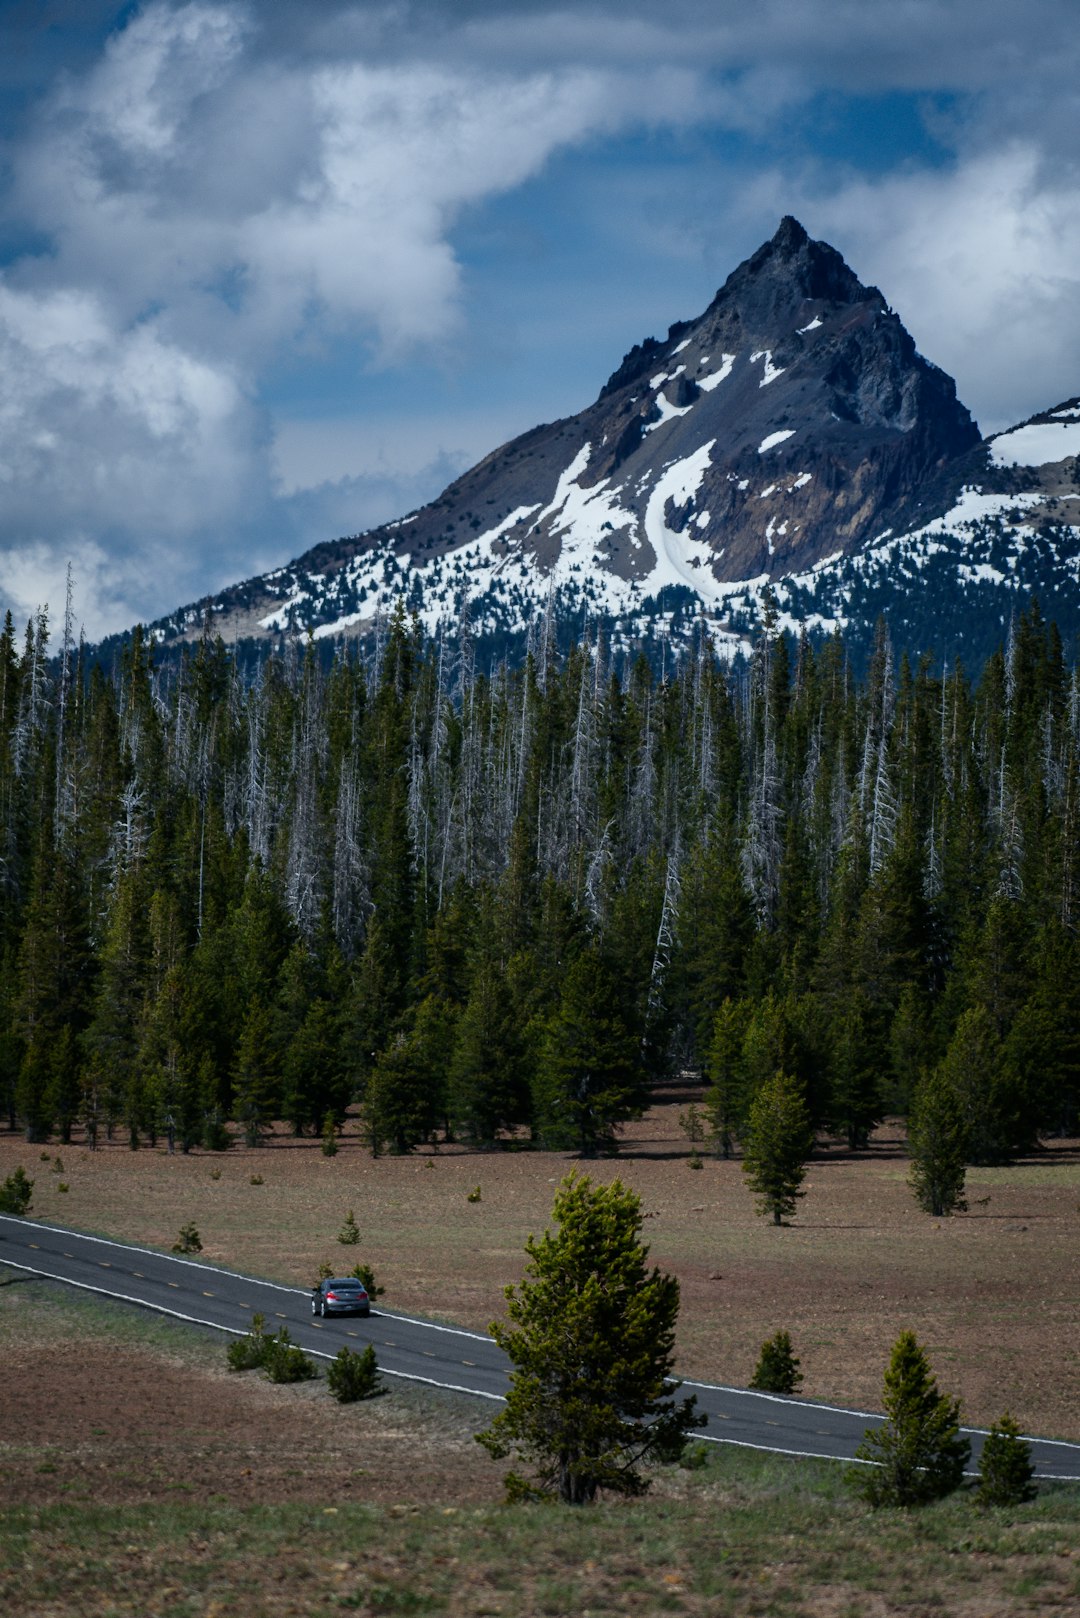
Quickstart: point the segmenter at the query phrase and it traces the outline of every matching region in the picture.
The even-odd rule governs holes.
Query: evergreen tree
[[[914,1094],[908,1125],[908,1148],[912,1163],[909,1181],[920,1207],[937,1218],[966,1209],[964,1193],[968,1155],[968,1130],[964,1110],[947,1073],[940,1066],[923,1078]]]
[[[912,1332],[904,1331],[894,1346],[884,1382],[885,1421],[881,1427],[869,1429],[855,1454],[870,1465],[849,1474],[851,1483],[872,1506],[917,1506],[943,1497],[960,1487],[971,1446],[959,1433],[959,1402],[939,1393],[925,1355]]]
[[[758,1362],[749,1385],[752,1390],[784,1395],[794,1394],[802,1380],[799,1358],[794,1355],[789,1332],[780,1331],[762,1344]]]
[[[679,1293],[677,1280],[647,1267],[648,1249],[641,1241],[642,1216],[639,1199],[617,1182],[603,1187],[571,1175],[560,1184],[552,1211],[556,1230],[527,1241],[527,1280],[506,1289],[510,1324],[493,1322],[490,1332],[514,1365],[506,1406],[479,1440],[497,1459],[517,1452],[536,1469],[530,1484],[511,1473],[506,1480],[509,1493],[552,1495],[571,1505],[591,1502],[601,1490],[637,1496],[648,1487],[641,1468],[650,1461],[678,1459],[689,1431],[699,1423],[692,1398],[676,1403],[671,1377]]]
[[[615,978],[597,949],[588,949],[575,960],[568,971],[559,1004],[551,1018],[540,1054],[536,1084],[539,1127],[548,1144],[573,1145],[586,1157],[595,1157],[600,1149],[612,1147],[619,1124],[641,1116],[647,1099],[640,1053],[621,1015]]]
[[[776,1226],[794,1214],[797,1199],[803,1195],[801,1188],[814,1139],[809,1113],[802,1090],[796,1081],[780,1072],[761,1087],[750,1106],[742,1169],[759,1200],[759,1211],[771,1214]]]
[[[1034,1471],[1031,1456],[1031,1445],[1022,1437],[1016,1421],[1006,1412],[991,1428],[984,1441],[980,1458],[980,1471],[976,1497],[980,1505],[988,1507],[1010,1507],[1035,1499],[1037,1490],[1033,1483]]]

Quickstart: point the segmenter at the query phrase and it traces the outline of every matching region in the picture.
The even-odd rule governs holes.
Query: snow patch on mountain
[[[767,386],[773,382],[780,376],[784,374],[785,367],[777,367],[772,364],[772,350],[760,350],[751,354],[750,359],[751,364],[764,359],[763,374],[759,384],[759,389]]]
[[[715,594],[715,582],[709,565],[713,554],[708,542],[695,539],[685,531],[677,532],[667,525],[665,511],[668,500],[680,506],[693,499],[709,464],[715,440],[710,440],[691,455],[670,465],[658,479],[648,500],[644,520],[645,533],[656,557],[654,566],[641,588],[651,594],[668,584],[687,585],[708,600]]]
[[[1023,466],[1039,466],[1056,463],[1080,453],[1080,422],[1063,421],[1059,424],[1047,422],[1029,424],[997,436],[990,441],[990,453],[992,464],[1000,467]]]
[[[787,429],[774,432],[766,436],[758,446],[758,454],[764,454],[776,447],[795,435],[796,429]]]
[[[724,353],[721,356],[721,365],[719,370],[697,378],[697,386],[704,391],[709,392],[718,387],[731,373],[736,359],[736,355]],[[708,362],[708,355],[701,360],[703,364]]]

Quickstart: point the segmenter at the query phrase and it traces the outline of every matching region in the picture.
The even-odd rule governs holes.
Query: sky
[[[70,565],[76,623],[93,640],[288,561],[319,541],[360,531],[416,508],[491,449],[532,426],[585,408],[633,344],[703,310],[731,270],[792,214],[886,295],[926,356],[947,370],[985,433],[1080,394],[1080,17],[1072,0],[555,0],[200,0],[0,0],[0,609],[62,617]]]

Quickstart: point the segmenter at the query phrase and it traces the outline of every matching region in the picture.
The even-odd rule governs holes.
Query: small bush
[[[0,1185],[0,1213],[22,1216],[30,1211],[34,1181],[27,1176],[21,1164]]]
[[[976,1493],[977,1502],[985,1507],[1018,1505],[1034,1499],[1037,1492],[1032,1480],[1034,1471],[1030,1446],[1020,1435],[1019,1426],[1007,1411],[997,1423],[993,1424],[983,1446],[980,1462],[980,1475]]]
[[[682,1469],[691,1471],[702,1470],[708,1466],[709,1456],[707,1444],[699,1443],[687,1445],[678,1463]]]
[[[57,1183],[57,1191],[60,1193],[68,1193],[70,1188],[67,1182],[62,1181]]]
[[[372,1397],[380,1391],[377,1362],[374,1347],[369,1344],[360,1354],[343,1346],[327,1371],[327,1382],[330,1394],[341,1403],[353,1402]]]
[[[206,1148],[213,1151],[227,1151],[231,1145],[231,1137],[219,1114],[215,1112],[205,1119],[203,1130],[203,1141]]]
[[[480,1185],[476,1185],[472,1190],[467,1193],[467,1201],[472,1204],[479,1203],[482,1199]]]
[[[39,1155],[39,1160],[42,1162],[47,1162],[51,1161],[51,1154],[47,1151],[43,1150]]]
[[[227,1362],[230,1370],[238,1372],[264,1367],[269,1344],[272,1340],[264,1334],[265,1318],[260,1312],[252,1316],[252,1324],[248,1333],[232,1342],[227,1347]]]
[[[749,1385],[751,1389],[775,1394],[788,1395],[794,1393],[802,1380],[799,1359],[793,1354],[790,1336],[787,1331],[781,1331],[762,1344],[758,1362]]]
[[[385,1293],[385,1288],[377,1284],[372,1267],[368,1264],[358,1263],[349,1273],[357,1278],[365,1288],[372,1302]]]
[[[194,1223],[190,1222],[180,1229],[177,1241],[173,1244],[172,1251],[177,1254],[188,1254],[201,1252],[203,1247],[199,1233]]]
[[[264,1184],[264,1178],[261,1174],[257,1173],[251,1175],[249,1181],[251,1185],[259,1186]]]
[[[699,1171],[703,1169],[703,1162],[700,1156],[694,1148],[691,1154],[688,1163],[689,1168],[695,1171]]]
[[[220,1167],[216,1167],[210,1171],[210,1178],[215,1181],[219,1181],[221,1177],[221,1171]]]
[[[328,1112],[325,1117],[322,1134],[322,1144],[321,1149],[324,1156],[330,1157],[337,1154],[339,1150],[337,1136],[337,1125],[335,1116],[332,1112]]]
[[[335,1268],[329,1261],[324,1261],[318,1266],[317,1277],[319,1281],[332,1277],[335,1273]]]
[[[61,1175],[64,1171],[63,1163],[61,1158],[58,1154],[53,1161],[53,1172]]]
[[[271,1382],[279,1384],[290,1384],[317,1378],[318,1371],[314,1361],[290,1340],[287,1328],[282,1327],[268,1342],[263,1364],[266,1376]]]
[[[360,1238],[360,1231],[355,1219],[353,1210],[349,1209],[345,1220],[337,1236],[338,1242],[344,1245],[358,1245]]]

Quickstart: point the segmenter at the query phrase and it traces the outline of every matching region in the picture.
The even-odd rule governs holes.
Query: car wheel
[[[319,1312],[321,1317],[325,1319],[326,1313],[326,1305],[325,1300],[321,1300]]]
[[[319,1305],[317,1300],[314,1297],[311,1304],[311,1308],[313,1316],[319,1314]]]

